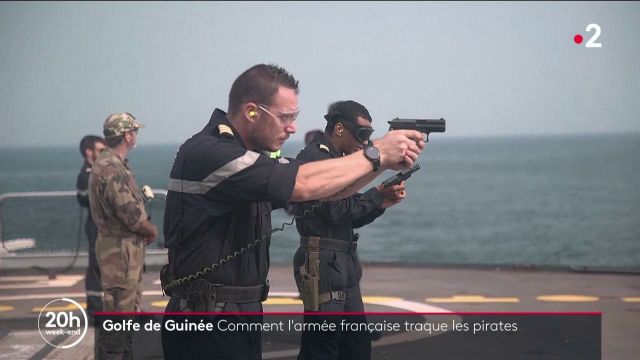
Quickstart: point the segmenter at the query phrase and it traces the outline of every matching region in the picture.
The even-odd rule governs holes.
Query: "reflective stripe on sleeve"
[[[212,189],[228,178],[241,171],[253,165],[261,154],[251,151],[247,151],[245,154],[233,160],[221,167],[217,169],[201,181],[193,181],[171,178],[169,182],[168,189],[171,191],[194,194],[204,194]]]

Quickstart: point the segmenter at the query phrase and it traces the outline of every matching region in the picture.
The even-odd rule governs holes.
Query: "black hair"
[[[307,132],[305,135],[304,139],[305,145],[309,144],[318,134],[323,134],[323,131],[318,129],[314,130],[312,130]]]
[[[85,157],[85,151],[89,149],[94,150],[95,150],[95,144],[98,142],[105,144],[105,141],[102,137],[94,135],[85,135],[81,140],[79,145],[79,149],[82,156]]]
[[[348,100],[346,101],[339,101],[334,103],[329,106],[327,113],[324,117],[327,121],[327,125],[325,129],[325,134],[331,134],[335,128],[335,124],[339,122],[350,122],[356,125],[358,117],[362,117],[372,123],[372,119],[366,107],[359,103],[352,100]]]
[[[233,115],[239,111],[243,103],[250,102],[262,103],[266,105],[271,105],[272,100],[277,91],[280,86],[286,87],[295,90],[298,94],[298,82],[286,69],[274,64],[258,64],[250,68],[241,74],[234,82],[230,90],[229,97],[228,112]]]

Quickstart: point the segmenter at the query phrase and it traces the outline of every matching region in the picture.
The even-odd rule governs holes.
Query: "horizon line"
[[[563,136],[572,137],[611,136],[640,136],[640,130],[638,131],[592,132],[578,133],[560,133],[536,134],[518,133],[512,134],[460,135],[436,135],[439,141],[477,139],[489,139],[520,138],[530,138],[559,137]],[[63,147],[72,146],[77,147],[76,143],[51,143],[47,144],[0,144],[0,149],[15,148],[29,148],[52,147]],[[150,146],[178,146],[187,140],[185,139],[180,142],[145,142],[141,147]],[[299,143],[303,142],[303,139],[290,139],[284,144]],[[429,140],[432,141],[432,133]]]

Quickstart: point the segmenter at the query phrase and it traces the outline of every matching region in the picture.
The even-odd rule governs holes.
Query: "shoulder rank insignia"
[[[323,144],[319,144],[320,151],[321,150],[327,153],[329,153],[330,152],[329,148],[325,145]]]
[[[233,138],[234,136],[234,134],[232,130],[229,126],[224,124],[219,124],[218,127],[219,134],[222,135]]]

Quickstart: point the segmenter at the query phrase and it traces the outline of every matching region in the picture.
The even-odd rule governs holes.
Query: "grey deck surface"
[[[628,274],[609,274],[487,269],[412,267],[381,265],[365,266],[363,279],[361,284],[367,311],[399,312],[416,311],[424,312],[441,311],[464,312],[602,312],[602,359],[639,359],[640,349],[640,276]],[[37,330],[37,319],[40,308],[53,299],[65,297],[84,303],[84,285],[80,269],[74,273],[58,275],[55,280],[49,280],[46,276],[27,271],[16,272],[0,271],[0,359],[93,359],[93,334],[92,330],[79,345],[67,350],[56,349],[44,343]],[[294,296],[297,292],[292,279],[290,267],[274,266],[270,270],[271,295],[264,307],[265,312],[281,311],[298,312],[303,309]],[[402,358],[424,359],[431,345],[406,339],[401,351],[398,344],[384,344],[392,341],[384,337],[380,342],[374,342],[373,359],[394,359],[400,350]],[[266,335],[264,348],[265,358],[295,359],[297,339]],[[157,270],[145,273],[144,311],[159,312],[164,310],[159,284]],[[161,351],[156,346],[139,357],[159,358]]]

